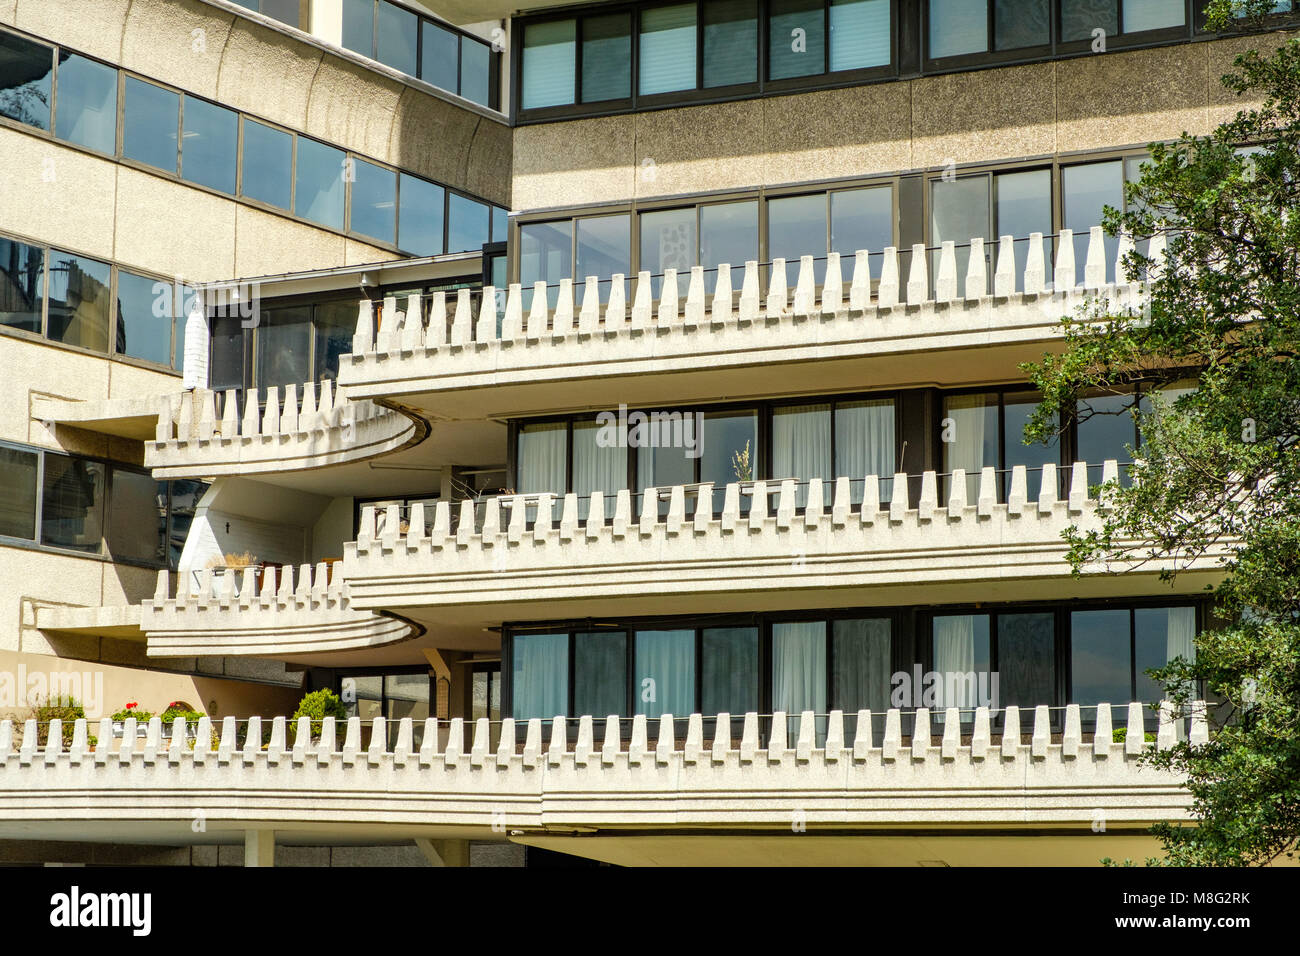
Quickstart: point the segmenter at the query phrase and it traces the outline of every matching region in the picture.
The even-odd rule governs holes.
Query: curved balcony
[[[847,264],[837,255],[801,258],[793,291],[787,285],[785,260],[745,263],[742,287],[733,291],[730,267],[718,266],[708,293],[704,268],[693,267],[681,298],[677,272],[638,274],[630,301],[624,276],[586,278],[578,305],[570,279],[553,288],[537,282],[526,315],[522,287],[485,288],[478,305],[469,290],[459,290],[453,308],[442,293],[433,294],[427,316],[418,297],[411,297],[403,312],[390,299],[376,332],[371,303],[362,302],[351,355],[343,357],[339,385],[353,398],[393,397],[448,418],[509,416],[544,409],[694,400],[755,392],[755,375],[768,382],[775,368],[790,389],[859,389],[866,380],[877,386],[934,381],[962,382],[969,371],[971,348],[984,350],[981,363],[988,376],[1018,377],[1017,362],[1036,359],[1060,333],[1060,318],[1090,299],[1105,297],[1113,308],[1139,310],[1144,296],[1142,285],[1108,283],[1105,240],[1100,226],[1090,232],[1082,285],[1078,283],[1073,236],[1066,229],[1056,238],[1057,258],[1049,265],[1053,237],[1000,238],[994,257],[981,238],[962,245],[969,267],[959,283],[959,248],[951,241],[932,251],[918,244],[903,258],[893,246],[875,254],[860,250]],[[1121,238],[1111,274],[1120,275],[1133,241]],[[1164,239],[1151,239],[1151,259],[1162,261]],[[929,255],[938,255],[932,284]],[[760,276],[770,276],[764,293]]]
[[[285,656],[361,650],[394,644],[419,635],[423,629],[398,617],[353,608],[347,586],[337,573],[337,564],[302,565],[296,575],[293,565],[220,573],[207,569],[193,572],[198,585],[190,589],[183,580],[171,597],[168,572],[160,571],[155,596],[141,604],[140,628],[147,638],[147,652],[150,657],[235,656]]]
[[[1183,715],[1164,703],[1152,727],[1144,705],[1133,703],[1122,736],[1112,731],[1111,707],[974,710],[965,729],[956,708],[945,711],[940,728],[929,711],[814,715],[688,717],[580,719],[477,721],[468,741],[463,721],[347,721],[340,747],[332,717],[314,737],[306,717],[297,722],[201,718],[196,733],[181,720],[165,728],[155,716],[141,736],[131,718],[118,736],[107,718],[96,728],[78,719],[65,747],[62,726],[25,723],[19,736],[9,720],[0,725],[0,828],[10,821],[68,828],[145,826],[189,842],[219,842],[222,832],[271,827],[279,834],[366,830],[410,838],[435,831],[543,845],[568,840],[566,851],[601,858],[648,850],[667,863],[676,852],[735,852],[735,833],[745,840],[791,838],[793,820],[803,824],[796,841],[831,832],[823,853],[845,853],[844,833],[868,846],[892,830],[935,830],[928,840],[962,854],[956,828],[981,828],[1012,845],[1019,833],[1037,842],[1038,862],[1095,862],[1158,820],[1187,820],[1190,797],[1177,776],[1139,763],[1141,754],[1185,739],[1194,745],[1208,741],[1206,710],[1199,702]],[[685,835],[710,837],[688,851],[673,843]],[[200,836],[190,828],[198,811],[207,825]],[[897,836],[885,854],[909,852]]]
[[[1150,562],[1143,574],[1113,575],[1120,568],[1098,568],[1079,585],[1071,582],[1061,532],[1071,524],[1094,528],[1107,503],[1090,494],[1088,465],[1075,463],[1064,497],[1055,465],[1042,466],[1039,496],[1029,498],[1027,469],[1012,468],[1004,504],[1000,503],[1002,478],[990,467],[969,482],[959,470],[944,480],[947,502],[939,503],[941,477],[930,471],[919,477],[919,496],[909,503],[908,475],[895,475],[889,504],[881,505],[881,478],[851,479],[732,483],[716,492],[711,484],[646,490],[635,515],[631,492],[591,496],[583,519],[576,494],[563,496],[557,522],[555,497],[547,494],[460,502],[455,523],[448,502],[439,502],[430,514],[417,505],[404,518],[394,505],[383,512],[363,508],[358,541],[345,544],[344,569],[356,607],[400,609],[402,613],[443,624],[558,619],[696,611],[780,610],[814,606],[876,605],[1054,597],[1105,576],[1110,596],[1150,589],[1157,562]],[[1183,575],[1187,587],[1201,586],[1194,571],[1209,572],[1214,560],[1209,556]],[[1102,484],[1118,479],[1118,465],[1113,459],[1102,466]]]
[[[427,435],[428,425],[418,416],[367,400],[351,401],[338,396],[328,381],[300,386],[287,385],[282,393],[276,386],[240,394],[232,389],[220,394],[205,388],[163,398],[154,441],[145,441],[145,464],[160,478],[268,475],[363,461],[418,443]]]

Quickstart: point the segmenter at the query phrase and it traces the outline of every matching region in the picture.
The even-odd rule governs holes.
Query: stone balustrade
[[[515,833],[567,827],[789,827],[796,812],[810,829],[892,825],[1087,826],[1098,820],[1133,826],[1186,817],[1190,799],[1177,776],[1145,766],[1140,756],[1185,739],[1194,746],[1209,741],[1205,707],[1197,702],[1185,716],[1166,703],[1159,707],[1151,743],[1144,704],[1131,703],[1122,740],[1114,740],[1109,705],[1097,706],[1091,726],[1077,704],[1053,715],[1048,707],[977,709],[963,728],[958,711],[887,712],[878,739],[868,710],[857,713],[850,740],[843,712],[798,715],[796,732],[788,735],[786,714],[775,714],[763,739],[759,714],[744,714],[739,740],[734,740],[732,715],[717,714],[709,740],[703,715],[690,714],[683,739],[672,716],[551,721],[477,720],[467,747],[464,722],[426,720],[418,743],[411,718],[399,721],[391,748],[384,719],[373,720],[367,742],[360,719],[347,720],[340,746],[333,717],[314,736],[308,719],[270,721],[268,743],[260,717],[247,720],[240,744],[239,721],[200,719],[195,734],[182,718],[167,728],[154,716],[141,736],[132,717],[118,737],[109,719],[101,720],[92,746],[93,725],[78,719],[67,747],[58,720],[50,723],[42,745],[34,720],[25,723],[18,741],[11,721],[0,722],[0,820],[190,821],[201,811],[208,827],[348,823],[462,827]]]
[[[243,411],[240,415],[240,392],[225,390],[219,415],[216,391],[204,389],[163,397],[154,441],[145,441],[145,464],[160,478],[261,474],[290,471],[363,460],[385,454],[421,440],[427,433],[427,425],[413,415],[367,400],[350,401],[337,395],[330,380],[285,386],[282,394],[278,386],[242,393]]]

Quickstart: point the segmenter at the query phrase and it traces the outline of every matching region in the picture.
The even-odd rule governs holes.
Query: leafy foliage
[[[338,696],[328,689],[323,689],[306,694],[298,706],[292,719],[295,724],[300,717],[307,717],[311,719],[311,733],[318,736],[321,732],[322,720],[326,717],[334,717],[338,722],[348,718],[347,708]]]

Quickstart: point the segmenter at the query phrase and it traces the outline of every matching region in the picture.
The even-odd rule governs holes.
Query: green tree
[[[1264,32],[1222,81],[1249,106],[1207,136],[1183,135],[1176,143],[1153,145],[1140,182],[1127,186],[1128,213],[1107,210],[1106,230],[1131,234],[1140,250],[1126,257],[1126,272],[1150,280],[1150,309],[1133,315],[1099,303],[1064,320],[1064,351],[1026,368],[1044,395],[1025,440],[1046,439],[1057,426],[1054,415],[1091,389],[1120,391],[1139,381],[1155,385],[1153,398],[1136,411],[1143,439],[1130,486],[1109,488],[1115,506],[1097,531],[1066,533],[1075,575],[1097,560],[1132,566],[1159,564],[1168,580],[1197,560],[1216,562],[1221,575],[1209,591],[1221,625],[1197,637],[1195,662],[1180,659],[1157,673],[1173,701],[1184,704],[1202,691],[1217,700],[1209,745],[1182,745],[1144,758],[1187,776],[1196,825],[1158,825],[1167,865],[1252,865],[1295,854],[1300,833],[1300,443],[1300,262],[1300,42]],[[1273,0],[1214,0],[1207,9],[1212,29],[1225,32],[1267,23]],[[1144,257],[1142,239],[1162,232],[1170,238],[1163,263]],[[1158,389],[1189,377],[1199,378],[1197,390],[1162,400]]]

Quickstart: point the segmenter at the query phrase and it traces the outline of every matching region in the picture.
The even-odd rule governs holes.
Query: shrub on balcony
[[[147,723],[153,716],[152,712],[139,708],[138,702],[128,702],[125,707],[112,714],[110,718],[113,722],[118,723],[122,722],[129,718],[133,717],[142,723]]]
[[[299,704],[291,721],[296,725],[299,718],[304,717],[311,719],[311,732],[314,738],[320,735],[324,717],[333,717],[338,721],[345,721],[348,716],[347,709],[339,697],[330,690],[324,689],[306,694]]]

